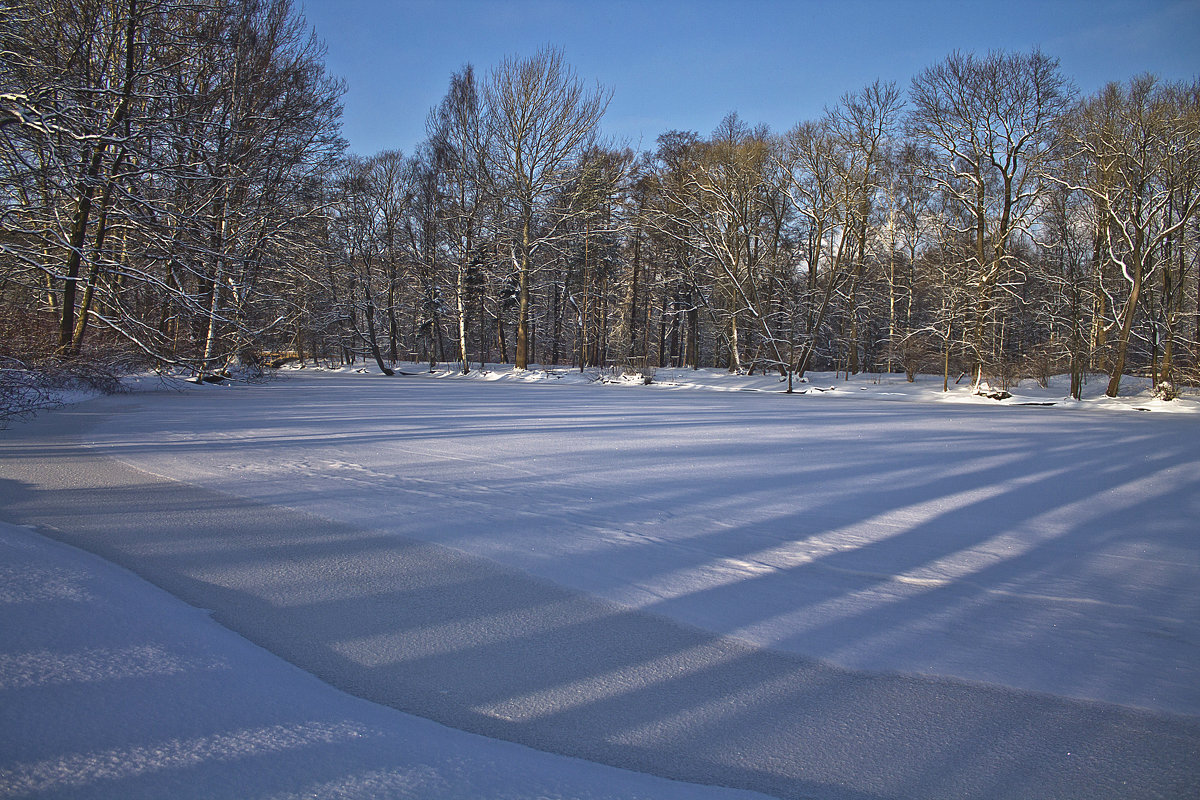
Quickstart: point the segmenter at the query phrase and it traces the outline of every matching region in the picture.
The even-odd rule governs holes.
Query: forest
[[[901,86],[882,80],[831,98],[823,114],[779,133],[729,114],[708,133],[668,130],[644,153],[603,136],[608,90],[578,74],[555,47],[449,75],[445,97],[427,113],[426,140],[409,153],[351,154],[340,134],[342,82],[325,69],[323,45],[291,0],[0,0],[0,383],[54,375],[102,383],[131,370],[156,369],[210,381],[291,361],[343,364],[367,360],[389,375],[400,362],[450,363],[467,372],[490,362],[647,370],[660,366],[711,366],[800,377],[808,370],[938,374],[944,382],[1003,388],[1015,380],[1071,374],[1072,395],[1097,374],[1116,397],[1123,374],[1149,376],[1163,398],[1200,382],[1200,82],[1169,83],[1147,73],[1083,96],[1049,53],[954,51]]]

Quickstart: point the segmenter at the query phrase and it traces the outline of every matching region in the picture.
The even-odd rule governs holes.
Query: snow
[[[917,374],[912,382],[899,374],[870,373],[848,376],[844,373],[811,373],[793,383],[794,394],[827,395],[831,398],[868,397],[875,400],[986,405],[1058,407],[1064,409],[1118,411],[1136,410],[1200,415],[1200,392],[1184,386],[1178,400],[1165,401],[1155,397],[1150,379],[1124,375],[1119,396],[1111,399],[1105,395],[1109,376],[1101,374],[1086,375],[1080,401],[1070,397],[1070,375],[1049,376],[1043,385],[1029,377],[1002,389],[1011,396],[1000,401],[976,392],[967,378],[950,382],[949,391],[943,391],[943,377]],[[412,364],[404,367],[408,375],[459,380],[541,382],[640,386],[649,385],[656,389],[778,393],[786,390],[786,380],[775,373],[749,375],[716,369],[652,368],[641,372],[637,368],[575,369],[532,367],[521,372],[506,365],[489,365],[483,370],[474,369],[465,376],[457,365],[443,365],[431,370],[425,365]],[[373,372],[362,368],[343,368],[334,372]],[[985,382],[981,388],[988,392],[1002,390]]]
[[[95,446],[143,470],[224,492],[456,548],[597,596],[704,628],[860,669],[934,674],[1200,715],[1200,673],[1172,669],[1180,654],[1171,631],[1188,631],[1185,663],[1200,664],[1200,597],[1185,588],[1200,585],[1200,544],[1191,536],[1200,506],[1191,469],[1200,451],[1200,430],[1190,416],[1152,421],[1037,407],[1006,408],[963,391],[954,407],[873,404],[824,375],[809,382],[836,391],[798,397],[778,396],[778,377],[747,378],[717,371],[661,371],[651,386],[583,386],[590,376],[566,370],[485,375],[508,385],[483,387],[435,373],[439,384],[368,382],[352,374],[299,373],[271,388],[224,390],[225,414],[205,418],[208,395],[198,391],[117,419],[95,433]],[[886,389],[929,400],[929,387],[906,388],[902,376]],[[715,397],[678,389],[696,387],[754,393]]]
[[[42,779],[50,796],[187,796],[281,796],[702,797],[706,790],[496,741],[501,738],[658,775],[803,797],[1184,796],[1200,785],[1200,429],[1195,398],[1158,402],[1140,385],[1112,400],[1095,379],[1083,401],[1065,401],[1063,381],[1013,387],[1005,402],[979,398],[964,387],[943,395],[940,378],[813,375],[789,397],[777,376],[737,376],[713,370],[656,370],[651,384],[615,373],[493,368],[464,375],[413,364],[391,379],[363,370],[296,370],[267,385],[230,384],[95,400],[15,426],[0,443],[1,516],[90,549],[169,590],[170,595],[105,562],[12,527],[1,528],[0,616],[0,798]],[[443,728],[397,708],[489,737]]]
[[[463,733],[344,694],[226,630],[204,613],[97,557],[46,539],[25,528],[0,523],[0,713],[0,797],[86,798],[483,798],[752,798],[752,793],[689,785],[543,753],[509,743]]]

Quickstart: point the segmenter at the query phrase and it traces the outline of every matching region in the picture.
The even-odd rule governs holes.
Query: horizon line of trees
[[[1040,52],[954,53],[914,77],[906,92],[883,80],[845,94],[819,117],[777,134],[729,114],[710,135],[670,130],[644,153],[604,141],[600,124],[611,94],[580,79],[555,47],[504,60],[480,76],[470,64],[451,76],[447,93],[427,117],[427,138],[412,153],[346,154],[339,127],[341,83],[325,73],[322,47],[289,0],[0,0],[0,177],[0,357],[70,361],[130,352],[145,364],[190,368],[198,380],[236,364],[257,364],[285,355],[340,363],[372,358],[386,374],[400,361],[532,365],[714,366],[800,377],[808,370],[934,373],[1002,388],[1016,379],[1070,373],[1076,397],[1088,373],[1106,373],[1111,396],[1130,371],[1148,375],[1165,397],[1200,378],[1200,83],[1168,83],[1143,75],[1081,98],[1054,59]]]

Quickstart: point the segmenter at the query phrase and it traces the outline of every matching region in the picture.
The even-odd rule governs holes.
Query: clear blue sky
[[[1146,71],[1174,80],[1200,77],[1200,0],[1009,0],[1000,2],[871,0],[500,0],[295,0],[328,47],[327,65],[332,73],[348,80],[343,129],[353,151],[366,155],[385,149],[411,150],[424,136],[426,114],[445,94],[451,74],[471,62],[481,77],[507,55],[530,55],[546,44],[558,46],[583,80],[599,82],[614,92],[602,130],[616,142],[651,151],[659,134],[671,128],[709,134],[727,112],[735,111],[750,124],[767,123],[776,132],[817,116],[844,93],[882,78],[906,89],[912,76],[957,49],[982,53],[992,49],[1027,51],[1035,46],[1060,59],[1064,73],[1085,93]]]

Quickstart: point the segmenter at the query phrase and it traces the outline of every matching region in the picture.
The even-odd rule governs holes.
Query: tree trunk
[[[466,282],[466,266],[465,257],[460,262],[456,278],[456,305],[458,336],[458,359],[461,365],[462,374],[468,374],[470,370],[467,348],[467,339]]]
[[[374,318],[375,314],[375,308],[370,295],[370,288],[364,281],[365,314],[368,333],[368,343],[372,355],[382,373],[387,376],[394,376],[394,371],[385,365],[379,345]]]
[[[1134,265],[1133,284],[1129,298],[1122,312],[1121,324],[1115,357],[1113,362],[1108,385],[1105,394],[1110,397],[1117,397],[1122,376],[1124,370],[1128,345],[1133,322],[1135,318],[1143,281],[1143,270],[1140,254],[1134,253]]]
[[[527,213],[522,225],[522,249],[519,264],[519,289],[517,338],[515,368],[519,370],[524,370],[528,368],[529,358],[529,315],[530,309],[529,264],[530,256],[529,252],[531,231],[531,221]]]
[[[66,355],[71,355],[71,345],[75,327],[76,299],[83,250],[93,198],[95,182],[99,174],[104,148],[102,144],[93,148],[87,172],[87,178],[76,187],[79,196],[70,232],[59,328],[59,351]]]
[[[496,321],[497,342],[499,349],[502,363],[509,363],[507,344],[504,325],[502,317],[497,316]]]

